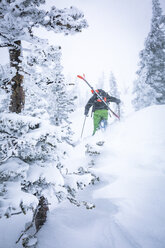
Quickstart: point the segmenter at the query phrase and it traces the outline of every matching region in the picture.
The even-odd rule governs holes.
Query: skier
[[[95,92],[97,92],[107,104],[111,102],[116,102],[114,103],[118,104],[121,102],[120,99],[118,99],[114,97],[111,96],[103,90],[101,89],[95,90],[97,91],[91,90],[91,91],[93,95],[89,100],[86,105],[85,108],[85,113],[84,111],[85,116],[88,116],[88,113],[91,106],[93,106],[92,111],[93,113],[94,111],[93,117],[93,121],[94,125],[93,136],[95,133],[99,128],[102,121],[105,129],[107,125],[108,115],[108,107],[98,96]]]

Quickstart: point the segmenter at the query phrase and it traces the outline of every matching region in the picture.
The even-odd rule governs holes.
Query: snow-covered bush
[[[1,218],[4,214],[8,217],[15,214],[23,212],[25,215],[27,210],[31,209],[34,210],[41,196],[47,199],[52,209],[60,202],[67,199],[76,205],[81,205],[76,199],[76,192],[80,189],[82,189],[94,180],[94,176],[89,172],[82,168],[69,174],[67,168],[63,166],[63,162],[67,159],[69,147],[68,143],[64,145],[61,137],[58,132],[59,128],[49,123],[49,121],[34,117],[30,117],[22,115],[8,114],[1,114],[0,129],[1,151],[0,155],[1,161],[0,169],[1,191],[0,193],[1,197]]]

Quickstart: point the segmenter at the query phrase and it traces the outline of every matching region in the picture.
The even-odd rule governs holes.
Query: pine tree
[[[165,44],[165,32],[164,28],[165,20],[162,14],[162,10],[160,4],[158,0],[152,0],[152,12],[151,29],[146,39],[145,43],[145,47],[140,53],[140,58],[139,69],[137,72],[138,77],[134,84],[134,94],[136,95],[132,103],[135,107],[137,109],[148,106],[152,104],[164,104],[165,102]]]
[[[111,71],[109,83],[109,88],[110,90],[109,91],[111,95],[116,97],[119,98],[119,93],[117,84],[116,79],[113,73]]]
[[[75,96],[69,94],[62,71],[61,60],[61,47],[50,46],[45,44],[44,47],[36,45],[30,48],[31,52],[24,62],[24,69],[26,73],[26,79],[27,85],[25,84],[27,88],[26,93],[27,97],[25,98],[27,99],[24,112],[28,111],[30,115],[35,116],[41,116],[50,119],[52,124],[60,127],[65,126],[62,132],[63,134],[63,138],[69,142],[70,138],[69,137],[72,133],[69,127],[70,123],[69,119],[69,115],[74,109],[74,104]],[[66,136],[69,138],[64,137],[64,129],[68,131]],[[31,86],[29,88],[29,81]],[[38,111],[40,108],[40,114]],[[40,102],[40,107],[38,106]]]
[[[136,80],[134,82],[133,94],[135,95],[133,100],[132,101],[133,107],[134,105],[135,110],[138,110],[147,107],[151,105],[156,104],[156,95],[158,96],[153,88],[149,85],[145,83],[146,77],[145,69],[142,70],[137,72],[138,76]]]
[[[79,32],[83,28],[87,26],[86,22],[83,18],[83,14],[74,8],[59,10],[54,7],[48,12],[39,9],[40,4],[46,2],[43,0],[32,1],[30,0],[22,1],[12,0],[10,1],[0,1],[0,24],[1,46],[9,46],[11,65],[0,69],[0,89],[4,98],[1,108],[0,121],[0,195],[1,199],[0,218],[4,216],[8,217],[20,214],[25,214],[29,211],[33,211],[33,218],[26,231],[30,228],[35,227],[32,237],[38,231],[42,223],[44,223],[48,209],[48,203],[51,204],[51,208],[56,207],[62,200],[68,200],[79,207],[81,204],[76,198],[76,192],[80,189],[82,189],[94,179],[93,175],[85,169],[68,173],[68,166],[66,160],[69,156],[68,151],[72,149],[71,145],[71,135],[72,133],[70,128],[69,113],[73,111],[74,106],[73,99],[67,92],[61,64],[61,47],[49,46],[46,41],[41,40],[33,35],[32,30],[37,24],[55,32],[63,32],[66,34]],[[21,48],[21,40],[25,40],[32,44],[26,51]],[[12,101],[10,110],[17,113],[8,113],[7,109],[9,102],[8,94],[12,90]],[[24,247],[28,247],[29,237],[25,231]],[[37,218],[44,213],[44,219],[39,223]],[[26,101],[24,104],[24,95],[26,95]]]
[[[72,190],[68,188],[64,181],[67,169],[64,170],[64,177],[62,170],[63,166],[63,162],[68,155],[66,151],[70,142],[71,131],[70,128],[69,113],[73,111],[73,99],[68,95],[65,87],[61,64],[60,65],[61,52],[59,47],[49,46],[42,48],[34,47],[31,52],[23,62],[25,71],[25,87],[28,101],[26,103],[24,111],[18,115],[11,113],[2,113],[0,120],[0,161],[1,165],[0,172],[2,196],[4,196],[4,207],[1,211],[1,215],[9,216],[21,211],[23,205],[23,210],[34,208],[33,200],[36,204],[37,201],[33,195],[39,198],[43,196],[51,202],[51,197],[55,194],[60,201],[64,198],[70,199],[69,194],[73,195]],[[8,187],[9,182],[15,189],[15,185],[17,185],[18,196],[23,194],[22,190],[30,195],[28,203],[20,202],[19,196],[14,207],[12,198],[10,201],[10,208],[5,200],[6,196],[6,192],[11,191]],[[47,181],[47,177],[52,170],[53,177]],[[33,175],[32,177],[27,177],[27,173]],[[58,185],[58,180],[60,185]]]
[[[79,32],[84,28],[87,27],[87,23],[83,18],[83,13],[74,7],[62,9],[58,9],[53,6],[50,11],[46,11],[39,8],[42,4],[45,4],[45,0],[24,0],[20,1],[14,0],[4,0],[0,2],[0,47],[8,47],[9,51],[10,63],[11,67],[15,69],[15,74],[11,81],[12,91],[10,110],[12,112],[20,113],[24,105],[25,99],[23,87],[23,81],[24,77],[22,63],[22,41],[26,41],[32,43],[42,42],[40,41],[42,40],[35,36],[34,32],[34,28],[43,27],[49,31],[53,31],[56,33],[73,34]]]
[[[119,99],[120,99],[120,96],[116,80],[114,75],[111,71],[110,75],[109,86],[109,90],[110,88],[109,93],[110,95]],[[118,110],[118,106],[114,103],[111,103],[113,107],[115,113],[116,112],[117,114]]]
[[[70,171],[67,161],[69,157],[69,151],[73,150],[70,145],[72,132],[70,126],[69,114],[74,110],[74,97],[67,92],[61,64],[61,47],[49,46],[46,42],[43,46],[35,45],[31,45],[26,55],[22,61],[24,69],[24,87],[27,100],[23,111],[19,114],[13,113],[9,113],[0,106],[1,111],[0,118],[0,182],[1,180],[0,191],[1,204],[0,211],[0,218],[4,216],[8,218],[20,214],[25,214],[31,210],[33,213],[33,218],[26,226],[25,230],[20,236],[17,242],[21,239],[24,247],[35,247],[37,241],[34,234],[39,230],[46,220],[47,213],[50,204],[51,208],[55,208],[61,201],[68,200],[77,206],[83,205],[87,208],[93,208],[93,204],[89,205],[86,201],[81,202],[76,198],[77,191],[94,182],[96,178],[91,172],[81,167],[74,171]],[[2,69],[0,74],[1,86],[12,77],[12,72],[8,66]]]

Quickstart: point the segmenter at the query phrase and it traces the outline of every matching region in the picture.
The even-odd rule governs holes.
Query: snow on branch
[[[50,11],[46,11],[40,8],[38,8],[40,5],[45,3],[45,1],[19,1],[19,4],[16,0],[11,3],[6,1],[0,1],[0,32],[1,42],[0,46],[4,47],[5,46],[16,46],[15,42],[19,40],[23,40],[31,42],[36,38],[33,31],[33,28],[45,27],[47,30],[51,30],[55,32],[55,33],[59,33],[63,32],[65,34],[73,34],[77,32],[81,32],[82,29],[88,27],[87,22],[84,18],[83,13],[74,7],[59,9],[53,6]]]

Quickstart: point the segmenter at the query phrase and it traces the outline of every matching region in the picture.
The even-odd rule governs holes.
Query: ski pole
[[[118,105],[118,114],[120,120],[120,107],[118,103],[117,107]]]
[[[86,119],[86,115],[83,123],[83,126],[81,134],[81,139],[82,137],[85,125]]]
[[[119,116],[111,110],[111,109],[101,96],[100,97],[99,93],[94,90],[94,89],[85,78],[79,75],[77,75],[77,77],[85,81],[86,83],[96,94],[103,102],[114,116],[118,118],[120,120]]]

